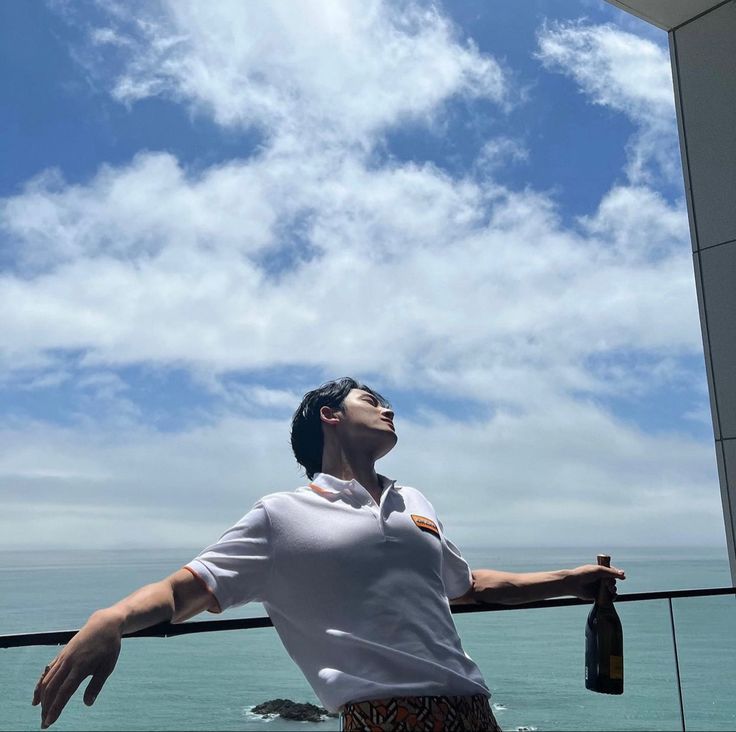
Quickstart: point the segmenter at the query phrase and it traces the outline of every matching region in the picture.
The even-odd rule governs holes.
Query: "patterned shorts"
[[[345,703],[340,718],[342,732],[502,732],[494,716],[487,696],[480,694],[471,696],[420,696],[400,697]]]

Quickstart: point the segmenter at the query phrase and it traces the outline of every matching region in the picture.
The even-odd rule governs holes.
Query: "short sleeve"
[[[472,587],[472,575],[469,565],[462,556],[460,551],[445,535],[442,523],[438,517],[438,523],[441,531],[442,551],[442,578],[447,597],[452,600],[463,595]]]
[[[233,526],[224,533],[216,543],[207,547],[194,559],[185,566],[203,581],[216,598],[221,610],[245,604],[252,601],[260,602],[265,600],[272,563],[272,547],[269,516],[262,501],[257,501],[251,510]]]

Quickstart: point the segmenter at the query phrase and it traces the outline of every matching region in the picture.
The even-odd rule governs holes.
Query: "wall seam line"
[[[693,17],[670,29],[670,32],[674,32],[695,21],[710,13],[715,11],[726,5],[730,2],[734,2],[734,0],[723,0],[723,2],[704,11]]]
[[[705,251],[713,249],[722,246],[736,243],[736,239],[732,239],[703,247],[699,247],[697,251]]]

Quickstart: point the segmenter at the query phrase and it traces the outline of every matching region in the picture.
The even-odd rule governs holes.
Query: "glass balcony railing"
[[[467,653],[478,663],[493,692],[494,712],[504,730],[736,730],[736,634],[734,630],[734,587],[620,594],[616,602],[624,629],[625,692],[617,697],[595,694],[583,688],[584,623],[591,603],[570,598],[515,605],[454,606],[455,621]],[[267,722],[249,713],[252,706],[268,699],[282,698],[319,703],[283,648],[267,616],[162,624],[128,636],[117,666],[93,708],[84,707],[81,696],[89,680],[85,680],[53,728],[81,730],[172,730],[176,729],[271,730],[339,730],[339,721],[332,717],[321,723],[288,722],[278,718]],[[30,706],[32,692],[40,672],[56,651],[46,647],[67,643],[76,630],[0,635],[0,681],[3,691],[0,719],[1,730],[39,729],[39,708]]]

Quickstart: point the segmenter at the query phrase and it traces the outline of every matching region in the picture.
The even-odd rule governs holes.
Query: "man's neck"
[[[322,471],[341,480],[349,481],[354,479],[364,487],[374,499],[376,503],[380,503],[380,497],[383,490],[383,486],[375,470],[373,462],[368,462],[362,465],[357,465],[345,459],[339,460],[323,460]]]

